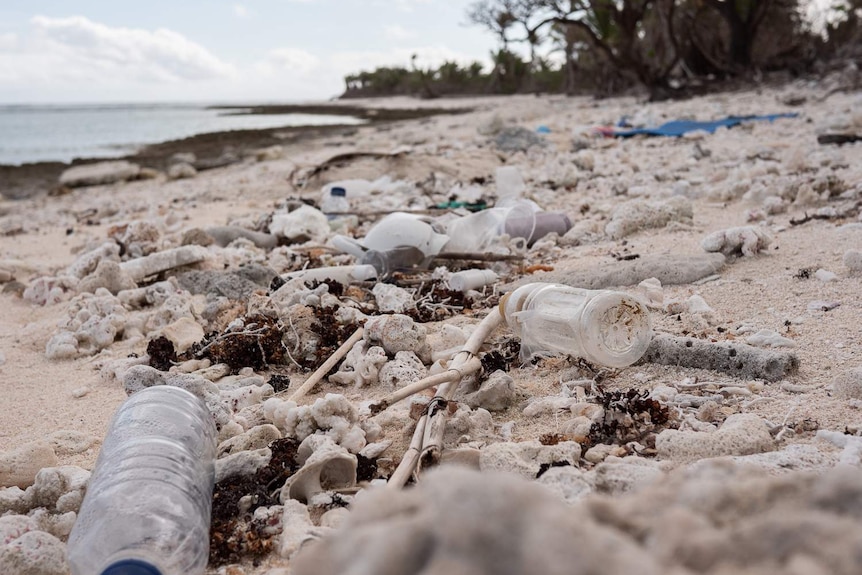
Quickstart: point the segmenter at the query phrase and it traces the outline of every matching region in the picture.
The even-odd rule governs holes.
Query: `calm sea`
[[[0,105],[0,164],[18,164],[42,161],[69,161],[74,158],[119,157],[133,152],[141,146],[205,133],[241,129],[259,129],[303,125],[352,124],[363,123],[360,119],[344,116],[297,114],[271,115],[236,115],[237,110],[215,110],[199,104],[136,104],[128,105]]]

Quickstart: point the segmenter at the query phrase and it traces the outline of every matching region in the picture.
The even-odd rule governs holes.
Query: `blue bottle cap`
[[[102,571],[101,575],[163,575],[158,569],[150,563],[136,559],[126,559],[114,563]]]
[[[346,197],[346,192],[345,188],[341,187],[332,187],[330,191],[330,195],[336,197]]]

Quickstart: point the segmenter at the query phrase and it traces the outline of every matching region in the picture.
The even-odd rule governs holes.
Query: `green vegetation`
[[[533,93],[545,92],[610,94],[638,85],[646,88],[655,100],[683,93],[712,79],[756,77],[763,72],[785,70],[794,75],[824,68],[823,62],[838,58],[862,64],[862,0],[833,0],[833,18],[817,31],[803,16],[807,0],[476,0],[467,11],[468,21],[495,35],[500,47],[491,54],[492,68],[486,71],[478,61],[466,66],[447,61],[437,68],[420,68],[414,56],[409,67],[384,67],[347,76],[345,97],[413,95],[429,98],[451,95]],[[514,43],[527,46],[526,57],[513,50]]]

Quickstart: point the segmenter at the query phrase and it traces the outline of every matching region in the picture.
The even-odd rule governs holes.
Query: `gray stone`
[[[646,256],[632,261],[613,262],[597,266],[591,269],[566,272],[553,272],[530,276],[506,286],[507,291],[525,284],[537,281],[563,284],[584,289],[602,289],[611,287],[636,285],[649,278],[657,278],[662,285],[672,285],[687,284],[717,273],[725,264],[725,257],[719,253],[714,254]]]
[[[846,399],[862,399],[862,367],[857,367],[842,374],[835,379],[832,385],[834,395],[839,398]]]
[[[644,229],[665,227],[671,222],[691,223],[693,217],[692,202],[686,198],[680,196],[676,196],[667,200],[658,202],[650,202],[640,199],[636,199],[618,205],[611,214],[611,220],[604,229],[611,239],[620,239],[638,231]]]
[[[99,288],[105,288],[111,293],[115,295],[120,291],[133,289],[137,288],[137,283],[127,274],[123,272],[120,263],[108,260],[102,260],[98,264],[94,272],[82,279],[77,286],[78,292],[84,292],[93,293]]]
[[[182,266],[201,262],[209,258],[209,252],[201,246],[189,245],[170,249],[121,263],[121,269],[133,279],[139,281],[147,277]]]
[[[265,249],[272,249],[278,246],[278,238],[272,234],[261,232],[251,230],[237,226],[218,226],[208,228],[205,230],[208,235],[214,239],[216,244],[223,247],[240,238],[246,239],[252,242],[258,247]]]
[[[470,407],[475,408],[480,407],[492,411],[501,411],[513,405],[516,400],[516,395],[515,386],[513,378],[501,370],[497,370],[490,375],[487,380],[483,382],[477,391],[466,395],[464,400]]]
[[[212,297],[221,296],[236,300],[245,300],[255,291],[268,289],[272,280],[278,275],[275,271],[267,267],[252,264],[228,271],[203,270],[186,272],[178,275],[176,279],[181,287],[193,294],[205,294]]]
[[[57,538],[50,534],[42,531],[27,531],[8,542],[0,542],[0,572],[9,575],[67,575],[68,569],[65,557],[66,545]]]
[[[728,455],[747,455],[771,451],[775,448],[775,443],[765,422],[755,414],[733,414],[727,418],[718,431],[710,432],[683,431],[670,429],[662,431],[656,438],[656,449],[659,457],[677,461],[688,461]]]
[[[256,472],[270,463],[272,456],[272,451],[268,448],[263,448],[251,451],[241,451],[217,460],[215,466],[215,481],[218,483],[226,479],[237,476],[244,477],[249,477],[255,474]]]
[[[527,441],[525,442],[503,442],[492,444],[482,449],[480,457],[480,467],[482,471],[501,471],[515,473],[529,479],[536,478],[543,466],[563,463],[577,466],[581,453],[581,446],[577,443],[568,441],[549,446],[543,445],[538,441]]]
[[[66,169],[60,176],[59,181],[60,185],[70,187],[78,187],[108,184],[125,181],[136,178],[140,171],[140,166],[126,161],[111,161],[77,166]]]
[[[174,180],[178,179],[191,178],[197,175],[197,170],[191,164],[180,162],[172,165],[168,168],[167,175],[168,179]]]
[[[356,500],[349,517],[332,536],[305,546],[291,562],[296,575],[350,573],[354,575],[450,574],[467,575],[521,575],[529,573],[548,575],[616,575],[629,574],[652,575],[665,571],[640,546],[617,531],[586,521],[544,488],[510,475],[495,473],[481,473],[454,466],[433,470],[423,477],[417,486],[408,490],[371,490]]]
[[[678,337],[662,334],[655,334],[646,352],[640,361],[644,362],[714,370],[746,379],[764,379],[768,381],[778,381],[798,372],[799,360],[795,353],[766,350],[743,344],[726,342],[714,343],[694,338]]]
[[[519,127],[508,127],[500,130],[496,135],[493,142],[500,151],[511,152],[526,151],[530,148],[536,146],[544,146],[548,144],[543,138],[534,132],[525,128]]]

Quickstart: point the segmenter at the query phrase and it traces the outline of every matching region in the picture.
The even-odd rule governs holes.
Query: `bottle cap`
[[[162,575],[158,568],[150,563],[136,559],[123,559],[112,564],[103,571],[100,575]]]

